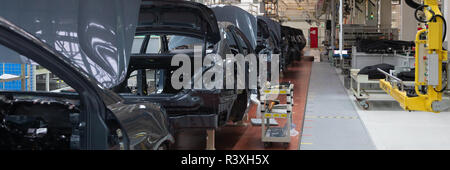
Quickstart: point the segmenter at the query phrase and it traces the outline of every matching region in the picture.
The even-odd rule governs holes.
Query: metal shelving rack
[[[285,147],[288,147],[290,142],[290,133],[292,121],[292,110],[294,101],[293,100],[293,93],[294,85],[290,83],[282,83],[281,85],[273,86],[261,90],[260,102],[261,102],[261,126],[262,126],[261,139],[265,147],[269,147],[274,142],[283,143]],[[270,108],[268,103],[276,101],[273,99],[279,96],[278,95],[286,95],[286,104],[277,104]],[[284,126],[270,126],[270,118],[275,118],[288,119]],[[265,118],[268,121],[264,121]]]
[[[24,64],[23,64],[1,63],[0,68],[1,66],[0,75],[0,90],[23,90],[21,91],[29,90],[33,89],[31,81],[32,75],[31,65],[25,64]]]
[[[266,16],[273,19],[277,20],[281,19],[279,17],[278,0],[263,0],[264,8],[264,16]]]

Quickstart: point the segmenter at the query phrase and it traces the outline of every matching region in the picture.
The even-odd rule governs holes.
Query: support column
[[[206,143],[207,147],[206,145],[206,150],[215,150],[215,130],[213,129],[207,129],[206,132],[207,132]]]
[[[340,59],[343,60],[342,52],[343,48],[343,0],[340,0],[339,9],[339,25],[340,23],[339,32],[339,49]]]
[[[444,17],[448,24],[448,20],[449,22],[450,20],[450,2],[449,2],[445,0],[443,1],[442,2],[442,7],[443,11],[442,12],[444,16]],[[447,50],[450,49],[450,42],[449,44],[450,36],[450,26],[448,25],[447,26],[447,31],[446,40],[445,40],[447,43]]]
[[[26,90],[26,73],[25,64],[21,64],[21,72],[20,76],[21,84],[21,90],[24,91]]]
[[[45,75],[45,91],[48,92],[50,91],[50,72],[46,72]]]
[[[450,18],[450,2],[449,2],[445,0],[443,1],[442,2],[442,8],[443,10],[441,11],[444,16],[445,20],[448,22]],[[445,41],[447,44],[447,46],[443,46],[447,48],[447,50],[450,50],[450,42],[449,44],[450,36],[450,30],[449,25],[447,25],[447,33]],[[450,79],[450,74],[447,74],[447,82],[448,84]],[[447,64],[447,70],[449,70],[450,68],[450,64]],[[447,90],[450,90],[450,86],[447,86]]]
[[[336,37],[335,39],[336,31],[336,5],[335,7],[336,3],[335,0],[331,0],[331,6],[330,4],[331,12],[331,47],[333,52],[335,48],[335,43]]]
[[[401,13],[401,18],[400,33],[399,38],[400,40],[413,41],[415,40],[415,36],[417,31],[417,26],[418,24],[414,16],[414,10],[405,3],[402,1],[400,9]]]
[[[356,4],[355,0],[351,0],[352,8],[351,12],[352,14],[351,20],[351,24],[355,24],[357,19],[356,18],[356,9],[357,11],[356,7],[355,3]]]
[[[367,3],[366,4],[367,8],[366,7],[365,23],[368,26],[378,26],[378,11],[379,7],[378,2],[377,0],[369,0],[365,2]],[[373,14],[373,18],[371,17]]]
[[[390,0],[381,0],[380,3],[380,27],[383,33],[389,33],[392,26],[392,1]]]
[[[32,85],[31,90],[33,91],[37,91],[36,88],[36,76],[37,78],[36,73],[36,65],[29,65],[32,66],[32,78],[31,82],[32,80]]]

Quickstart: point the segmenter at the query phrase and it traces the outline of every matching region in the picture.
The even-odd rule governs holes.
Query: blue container
[[[21,75],[21,64],[5,63],[0,63],[0,75],[5,74]],[[0,90],[21,90],[21,80],[15,80],[17,81],[13,81],[2,83],[0,83]],[[25,84],[27,88],[29,84],[27,83],[32,83],[32,77],[31,79],[27,79],[25,83]],[[28,76],[26,70],[32,65],[25,65],[25,76]],[[32,70],[31,68],[30,74],[33,75]]]

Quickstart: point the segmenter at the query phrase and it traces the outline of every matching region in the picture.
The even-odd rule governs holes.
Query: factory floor
[[[246,126],[238,125],[231,125],[219,128],[215,133],[215,149],[220,150],[258,150],[269,149],[280,150],[284,149],[291,150],[297,150],[299,147],[299,138],[300,138],[303,119],[304,108],[307,94],[312,63],[312,57],[302,57],[302,59],[291,64],[289,68],[285,72],[281,80],[281,82],[289,81],[294,84],[294,94],[293,123],[298,134],[294,136],[291,135],[291,141],[289,147],[285,147],[280,143],[274,143],[271,147],[265,148],[263,142],[261,142],[261,126],[255,126],[250,123],[250,119],[256,117],[256,107],[254,104],[249,112],[248,116],[249,120],[245,120]],[[178,131],[175,135],[176,142],[173,147],[173,149],[182,150],[193,150],[191,149],[200,150],[206,148],[206,131],[201,129],[184,129]],[[278,123],[283,124],[283,120],[277,119]]]
[[[364,125],[346,92],[346,90],[340,80],[338,75],[333,67],[327,62],[318,62],[313,64],[309,87],[305,113],[305,119],[303,135],[301,142],[300,150],[369,150],[376,149]]]
[[[365,126],[373,142],[378,150],[450,150],[450,111],[448,110],[440,113],[436,113],[413,111],[412,112],[404,111],[394,99],[389,100],[384,100],[380,101],[376,100],[369,101],[370,107],[368,110],[364,110],[355,102],[352,103]],[[356,101],[356,99],[348,89],[347,91],[351,101]],[[339,69],[336,69],[342,83],[344,78]],[[449,95],[444,93],[444,100],[449,100]]]
[[[217,130],[215,135],[215,149],[220,150],[258,150],[269,149],[282,150],[286,149],[291,150],[371,150],[375,149],[382,150],[391,150],[450,149],[450,112],[434,113],[403,111],[395,100],[375,101],[369,101],[370,105],[369,110],[364,110],[356,103],[356,99],[350,91],[344,87],[344,75],[341,74],[341,70],[332,66],[326,59],[320,62],[313,62],[311,57],[303,57],[301,61],[297,61],[291,65],[284,75],[281,81],[291,81],[294,85],[294,93],[293,121],[296,130],[299,134],[291,137],[291,144],[286,148],[279,144],[275,144],[271,147],[265,148],[261,139],[261,127],[252,125],[247,119],[246,126],[226,126]],[[189,150],[193,149],[200,150],[206,148],[206,130],[184,129],[175,134],[176,142],[173,149]],[[256,107],[254,105],[249,112],[249,118],[255,118]],[[305,54],[314,54],[306,51]]]
[[[351,91],[344,87],[344,76],[338,68],[333,67],[330,63],[325,60],[319,63],[313,63],[310,83],[305,113],[305,121],[300,150],[319,149],[360,149],[369,150],[373,149],[382,150],[423,150],[427,149],[436,150],[450,150],[450,112],[433,113],[413,111],[404,111],[394,99],[386,100],[369,100],[370,108],[367,110],[363,109],[357,102]],[[449,100],[449,96],[444,94],[444,99]],[[390,98],[386,93],[385,95]]]
[[[354,118],[352,130],[364,128],[366,133],[358,133],[354,132],[345,137],[352,147],[344,145],[335,146],[340,142],[324,143],[318,138],[308,141],[306,135],[310,129],[305,128],[303,134],[302,143],[307,143],[310,145],[302,145],[300,149],[366,149],[389,150],[446,150],[450,149],[450,111],[435,113],[412,111],[404,111],[395,100],[386,94],[384,98],[390,98],[387,100],[369,100],[370,108],[367,110],[363,109],[357,102],[351,91],[344,87],[344,76],[338,68],[332,67],[329,62],[325,61],[319,63],[314,63],[312,67],[311,84],[318,82],[317,79],[326,79],[327,83],[326,88],[333,89],[334,93],[322,88],[318,98],[322,98],[319,103],[326,103],[330,108],[328,113],[334,113],[345,108],[350,111],[349,105],[352,105],[357,114],[352,117],[343,117],[346,118]],[[337,138],[334,136],[339,136],[337,132],[332,133],[334,124],[330,123],[322,126],[329,129],[324,132],[317,130],[313,135],[320,135],[325,137],[323,141],[329,140],[338,141],[343,138]],[[347,98],[342,98],[338,100],[345,101],[352,101],[337,108],[331,107],[329,102],[325,100],[336,97],[336,91],[345,91]],[[310,108],[307,103],[305,118],[305,127],[308,126],[308,120],[312,118],[318,118],[307,116],[312,112],[322,110],[319,108]],[[319,87],[310,85],[307,102],[313,102],[315,89],[320,89],[320,84]],[[372,146],[367,142],[365,148],[361,147],[363,137],[371,140]],[[444,100],[449,100],[449,94],[444,94]],[[340,85],[335,84],[336,77],[340,80]],[[357,119],[361,122],[358,126],[354,126]],[[342,129],[349,125],[344,125],[338,128]],[[326,117],[326,119],[331,122],[330,117]],[[322,70],[323,74],[316,74]],[[326,74],[333,75],[326,78]],[[312,94],[313,99],[309,99]],[[346,132],[351,132],[348,128]]]

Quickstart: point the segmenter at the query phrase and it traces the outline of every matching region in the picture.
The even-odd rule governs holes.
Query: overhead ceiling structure
[[[208,5],[217,4],[228,4],[253,3],[263,5],[264,15],[271,18],[282,21],[313,21],[318,19],[322,14],[318,17],[317,17],[316,9],[319,1],[324,5],[328,6],[328,0],[253,0],[254,1],[248,0],[200,0],[195,0],[203,3]],[[321,10],[326,11],[326,8]]]
[[[316,15],[316,7],[319,0],[279,0],[279,18],[285,21],[304,21],[317,20]]]
[[[262,4],[264,9],[264,16],[277,20],[279,20],[279,12],[278,8],[279,4],[279,0],[262,0]]]
[[[316,5],[316,9],[315,18],[319,18],[323,15],[326,14],[329,8],[330,1],[326,0],[318,0]]]

